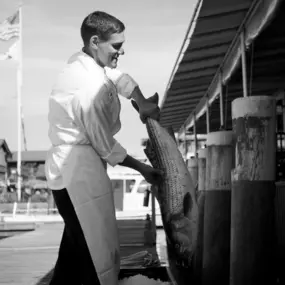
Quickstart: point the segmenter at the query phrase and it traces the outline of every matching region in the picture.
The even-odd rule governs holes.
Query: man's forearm
[[[141,172],[141,171],[143,164],[141,162],[134,158],[129,155],[127,155],[123,162],[119,163],[119,165],[126,167],[131,168],[139,172]]]

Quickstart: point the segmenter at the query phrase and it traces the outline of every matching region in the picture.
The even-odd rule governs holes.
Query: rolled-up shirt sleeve
[[[76,96],[74,100],[74,105],[76,109],[76,113],[84,128],[87,136],[96,152],[97,152],[99,156],[112,166],[114,166],[122,162],[127,157],[127,152],[114,137],[110,129],[109,119],[108,114],[109,115],[104,106],[103,100],[104,94],[106,94],[107,89],[104,84],[99,87],[95,95],[91,96],[87,94],[84,96]]]
[[[108,78],[113,82],[117,89],[118,94],[130,100],[131,96],[131,95],[134,90],[138,85],[136,81],[129,75],[125,73],[124,73],[117,69],[113,69],[106,67],[105,66],[105,71]]]

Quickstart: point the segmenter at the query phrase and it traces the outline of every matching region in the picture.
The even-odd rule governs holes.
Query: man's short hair
[[[103,41],[107,41],[111,35],[111,34],[116,33],[120,33],[124,31],[125,27],[123,23],[118,19],[113,16],[101,11],[95,11],[87,16],[83,21],[81,27],[81,36],[84,43],[84,45],[88,45],[91,37],[95,35],[96,35],[100,38],[99,39]]]

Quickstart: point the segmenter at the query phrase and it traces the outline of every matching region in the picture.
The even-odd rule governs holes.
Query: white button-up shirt
[[[119,115],[121,108],[118,93],[124,97],[129,98],[137,84],[129,75],[121,73],[118,69],[103,68],[98,65],[93,58],[83,52],[79,52],[72,56],[63,70],[59,75],[56,83],[49,98],[49,112],[48,116],[49,124],[49,136],[52,146],[47,154],[46,165],[45,169],[48,185],[53,190],[65,188],[62,177],[61,172],[62,167],[70,151],[74,145],[91,145],[99,156],[110,165],[114,166],[124,160],[127,154],[126,150],[114,139],[114,135],[120,130],[121,126]]]

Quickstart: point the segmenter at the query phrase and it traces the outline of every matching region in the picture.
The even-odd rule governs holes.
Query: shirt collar
[[[68,63],[72,63],[74,61],[79,60],[87,71],[104,73],[105,75],[105,69],[98,64],[93,58],[83,51],[83,47],[82,50],[77,53],[71,57]]]

